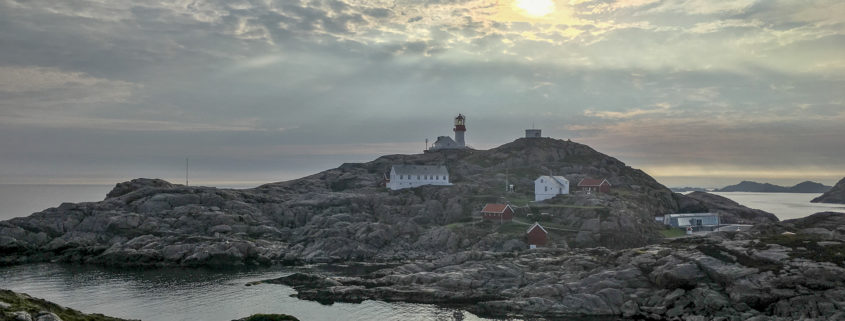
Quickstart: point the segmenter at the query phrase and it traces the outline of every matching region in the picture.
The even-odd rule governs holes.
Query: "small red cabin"
[[[481,213],[483,219],[488,220],[492,220],[509,221],[513,219],[514,211],[509,204],[486,204]]]
[[[545,246],[548,241],[548,233],[537,221],[526,231],[526,239],[528,243],[530,248],[534,248],[540,246]]]
[[[593,193],[600,192],[605,193],[610,191],[611,185],[606,179],[582,179],[577,185],[580,190],[585,192],[589,194],[589,193]]]

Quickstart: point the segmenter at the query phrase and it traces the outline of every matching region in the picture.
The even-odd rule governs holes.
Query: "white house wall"
[[[447,186],[452,185],[449,181],[449,175],[398,175],[392,170],[390,176],[390,181],[387,186],[390,190],[395,190],[407,188],[412,188],[427,185],[432,185]],[[431,179],[427,178],[431,176]]]
[[[552,198],[557,195],[565,194],[569,194],[569,187],[568,182],[564,181],[565,184],[562,186],[557,183],[554,179],[545,176],[540,178],[542,178],[542,183],[539,177],[535,182],[535,201],[543,201]]]

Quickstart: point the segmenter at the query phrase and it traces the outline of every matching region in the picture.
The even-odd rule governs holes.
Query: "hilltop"
[[[0,264],[48,261],[82,262],[112,265],[150,266],[175,265],[227,265],[348,261],[389,262],[430,257],[467,250],[497,251],[504,252],[528,248],[523,240],[525,225],[536,219],[550,229],[553,247],[593,247],[626,248],[659,242],[662,238],[653,216],[682,211],[706,210],[711,205],[672,192],[646,174],[583,144],[547,138],[523,139],[488,150],[449,150],[413,155],[388,155],[366,163],[350,163],[299,179],[240,190],[178,185],[155,179],[139,179],[117,184],[104,201],[61,205],[26,217],[0,222]],[[562,195],[541,204],[531,204],[534,178],[551,172],[567,177],[573,184],[585,177],[604,178],[614,185],[610,193]],[[392,191],[383,186],[384,175],[394,164],[447,165],[453,186],[430,186]],[[476,216],[484,203],[508,201],[516,207],[521,221],[502,224],[477,221]],[[507,172],[507,181],[515,185],[515,192],[503,192]]]
[[[812,200],[811,202],[816,203],[830,203],[845,204],[845,178],[843,178],[832,188],[826,192],[822,195]]]
[[[714,190],[717,192],[755,192],[778,193],[823,193],[831,189],[831,186],[827,186],[820,183],[809,181],[805,181],[790,187],[775,185],[768,183],[761,183],[750,181],[743,181],[738,184],[726,186],[725,188]]]

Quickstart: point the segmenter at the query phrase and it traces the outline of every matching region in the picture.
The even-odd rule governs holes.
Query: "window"
[[[544,191],[548,191],[548,187],[546,186],[544,186]]]
[[[403,179],[404,178],[403,175],[400,175],[399,179]]]
[[[420,175],[417,175],[417,180],[420,180]]]

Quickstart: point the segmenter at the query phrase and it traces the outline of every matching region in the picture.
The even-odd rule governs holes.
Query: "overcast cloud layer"
[[[845,174],[845,2],[837,0],[784,1],[780,0],[583,0],[555,1],[555,11],[542,17],[530,16],[509,0],[163,1],[22,1],[0,0],[0,183],[109,183],[142,176],[181,180],[185,157],[190,157],[196,182],[211,184],[286,180],[353,161],[367,161],[386,153],[420,153],[427,138],[451,134],[451,118],[460,112],[468,115],[467,142],[477,148],[488,148],[512,141],[533,123],[547,136],[579,141],[646,171],[668,185],[722,185],[751,177],[789,184],[810,178],[831,184]]]

